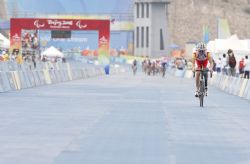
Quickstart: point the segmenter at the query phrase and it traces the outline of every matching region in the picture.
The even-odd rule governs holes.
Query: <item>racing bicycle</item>
[[[198,96],[200,103],[200,107],[203,107],[204,103],[205,89],[205,79],[208,78],[208,74],[209,70],[206,68],[205,70],[203,67],[199,70],[196,70],[196,72],[201,72],[199,80]],[[212,78],[212,73],[210,70],[210,78]],[[193,72],[193,77],[195,77],[195,72]]]

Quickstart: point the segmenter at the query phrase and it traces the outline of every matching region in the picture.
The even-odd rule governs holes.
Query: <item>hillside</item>
[[[210,32],[210,39],[215,39],[217,36],[217,18],[225,18],[229,21],[230,30],[232,34],[237,34],[240,39],[250,38],[250,0],[172,0],[170,4],[168,10],[169,18],[169,32],[171,41],[169,42],[184,46],[186,42],[201,41],[202,39],[202,31],[203,25],[209,26]]]

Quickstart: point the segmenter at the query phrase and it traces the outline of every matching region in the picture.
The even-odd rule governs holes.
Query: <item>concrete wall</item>
[[[53,84],[70,81],[74,80],[78,80],[87,78],[101,76],[106,74],[103,68],[99,66],[89,65],[84,66],[82,63],[43,63],[38,63],[38,67],[35,69],[30,69],[30,65],[26,63],[20,65],[15,62],[0,62],[0,93],[5,92],[18,90],[46,85]],[[118,67],[120,68],[112,67],[110,69],[110,74],[115,74],[125,72],[125,68]]]

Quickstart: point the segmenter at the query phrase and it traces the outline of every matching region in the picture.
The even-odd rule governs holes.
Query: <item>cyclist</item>
[[[211,55],[210,52],[207,51],[205,43],[201,42],[196,45],[196,50],[193,54],[192,60],[193,68],[194,73],[196,71],[196,86],[195,98],[196,96],[197,98],[199,93],[198,91],[199,89],[199,85],[200,71],[197,71],[195,70],[201,70],[202,66],[204,70],[207,70],[208,63],[208,61],[210,65],[209,69],[212,73],[213,64],[213,60]],[[206,72],[205,77],[205,94],[207,97],[207,81],[208,77]],[[195,67],[195,62],[197,65],[196,69]]]
[[[132,68],[134,76],[135,75],[137,70],[137,60],[135,58],[132,64]]]
[[[161,64],[162,72],[162,77],[165,77],[166,69],[167,64],[164,60]]]

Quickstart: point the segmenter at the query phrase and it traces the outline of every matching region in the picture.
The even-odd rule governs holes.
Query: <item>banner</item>
[[[97,30],[99,35],[98,36],[98,44],[99,60],[100,64],[104,65],[108,65],[109,63],[109,58],[110,36],[110,20],[95,20],[73,19],[55,19],[25,18],[12,18],[10,22],[11,22],[10,36],[11,50],[11,51],[16,53],[17,54],[22,54],[22,42],[26,42],[22,39],[22,30],[77,30]]]
[[[218,39],[228,39],[231,35],[229,25],[227,19],[223,19],[219,18],[218,21],[218,28],[217,26],[218,30],[217,28],[218,32]]]
[[[133,31],[134,29],[134,24],[133,22],[125,21],[113,21],[111,24],[111,31]]]
[[[203,40],[206,44],[207,43],[209,42],[209,27],[207,26],[203,26]]]

